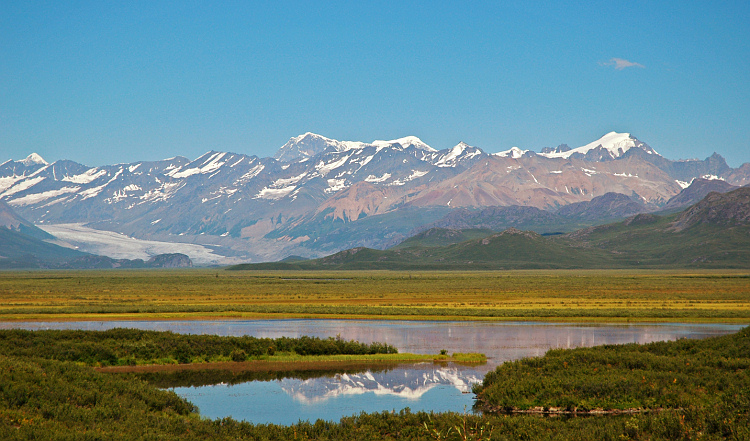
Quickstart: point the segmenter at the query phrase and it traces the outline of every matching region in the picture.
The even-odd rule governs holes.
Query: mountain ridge
[[[210,151],[193,160],[182,157],[94,167],[90,167],[63,159],[47,165],[45,160],[7,161],[0,166],[0,198],[36,225],[77,224],[148,240],[189,243],[210,247],[227,258],[269,262],[291,254],[311,258],[358,244],[384,248],[455,209],[479,209],[502,206],[524,206],[555,213],[566,205],[585,202],[612,192],[641,200],[646,206],[661,208],[693,180],[709,174],[735,183],[750,182],[750,163],[732,170],[718,154],[701,161],[670,161],[631,135],[612,132],[580,148],[560,147],[545,154],[518,149],[492,154],[463,142],[443,150],[434,150],[415,137],[369,143],[338,141],[322,137],[326,146],[312,150],[313,156],[286,161],[228,152]],[[571,153],[565,157],[547,157],[553,153]],[[386,234],[378,236],[375,224]],[[310,132],[295,138],[314,137]],[[399,213],[410,218],[402,223]]]

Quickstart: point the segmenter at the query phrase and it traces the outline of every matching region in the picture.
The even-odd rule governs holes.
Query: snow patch
[[[366,182],[375,183],[380,183],[385,181],[389,179],[392,175],[389,173],[384,173],[382,177],[377,177],[373,175],[369,175],[364,179]]]
[[[326,194],[327,193],[334,193],[346,188],[347,188],[346,181],[345,179],[328,179],[327,182],[329,186],[329,187],[325,189]]]
[[[411,181],[411,180],[419,178],[428,174],[429,173],[428,171],[424,171],[412,170],[412,174],[408,177],[407,176],[407,180]]]
[[[293,185],[288,187],[280,188],[270,188],[266,187],[253,197],[255,199],[261,199],[278,200],[286,196],[294,190],[297,187]]]
[[[180,169],[176,169],[167,173],[167,175],[177,179],[184,178],[197,174],[207,174],[216,171],[226,163],[219,161],[227,154],[222,152],[215,152],[202,163],[202,167],[198,167],[190,168],[179,172]]]
[[[246,182],[250,180],[255,177],[264,170],[265,166],[261,164],[258,164],[238,179],[239,180],[234,183],[236,184],[242,182]]]
[[[102,185],[85,190],[79,193],[79,194],[83,196],[83,200],[93,197],[97,196],[101,191],[111,183],[115,181],[122,173],[123,169],[121,167],[109,181]]]
[[[167,173],[167,175],[177,179],[185,178],[200,173],[200,169],[198,168],[191,168],[183,171],[178,171],[179,169],[174,170]]]
[[[55,197],[65,194],[74,193],[78,191],[81,187],[64,187],[57,190],[51,190],[39,193],[26,195],[26,196],[10,201],[9,204],[13,206],[24,206],[33,204]]]
[[[6,197],[26,190],[36,185],[45,179],[45,177],[39,176],[29,179],[25,180],[21,182],[16,185],[11,186],[8,190],[0,194],[0,197]]]
[[[70,177],[68,175],[61,180],[65,182],[70,182],[76,184],[86,184],[90,183],[107,174],[107,170],[99,170],[96,168],[92,168],[81,174]]]
[[[289,178],[282,178],[278,179],[271,184],[270,187],[275,188],[283,187],[287,187],[293,184],[296,184],[306,176],[307,176],[307,172],[303,172],[302,174]]]
[[[21,176],[13,175],[15,176],[0,177],[0,194],[6,190],[11,187],[17,182],[26,178],[25,176]]]
[[[351,156],[350,155],[339,159],[339,160],[326,164],[322,161],[315,166],[316,170],[320,173],[321,176],[326,176],[330,172],[335,169],[345,164]]]
[[[162,183],[161,186],[153,190],[150,190],[141,196],[140,195],[140,199],[144,202],[150,202],[165,201],[168,199],[181,188],[186,184],[183,182],[174,182],[172,183]]]

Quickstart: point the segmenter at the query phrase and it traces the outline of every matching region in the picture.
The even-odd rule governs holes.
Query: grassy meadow
[[[120,270],[0,272],[0,321],[169,319],[268,318],[358,318],[391,319],[617,321],[691,321],[750,322],[750,272],[735,270],[665,271],[657,270],[553,270],[450,272],[346,271],[331,272],[235,271],[201,269],[197,270]]]
[[[159,332],[116,329],[108,331],[1,331],[0,341],[0,439],[278,439],[424,440],[483,439],[613,440],[740,439],[750,438],[748,332],[747,327],[738,334],[710,339],[550,351],[543,357],[502,364],[475,388],[483,414],[388,412],[353,415],[336,422],[320,421],[284,426],[202,418],[193,405],[161,387],[171,384],[203,384],[211,381],[272,380],[284,374],[304,378],[313,370],[361,369],[382,363],[411,362],[410,354],[394,354],[387,345],[366,345],[334,339],[255,339],[247,337],[190,336]],[[0,320],[84,320],[319,317],[336,318],[492,320],[750,322],[750,274],[740,271],[498,271],[476,272],[263,272],[210,270],[130,271],[0,272]],[[188,369],[150,369],[154,362],[169,367],[218,365],[211,373]],[[453,359],[479,363],[478,354],[452,354]],[[559,417],[547,418],[528,413],[558,412]]]

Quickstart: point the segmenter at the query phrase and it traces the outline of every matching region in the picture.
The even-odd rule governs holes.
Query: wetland
[[[540,322],[486,322],[339,320],[284,320],[77,322],[21,322],[0,324],[0,328],[20,328],[32,330],[114,330],[110,337],[122,342],[124,338],[124,326],[148,331],[169,332],[190,336],[243,338],[248,335],[262,340],[264,350],[273,340],[280,350],[284,347],[277,339],[313,338],[316,345],[354,340],[363,344],[350,352],[367,352],[375,348],[387,353],[389,347],[398,349],[399,353],[428,355],[428,360],[400,358],[362,359],[345,362],[330,358],[315,365],[314,360],[284,359],[275,362],[265,357],[257,363],[201,363],[128,366],[127,360],[98,370],[106,372],[134,372],[151,383],[172,391],[197,406],[202,416],[213,418],[229,417],[258,424],[270,423],[288,425],[304,420],[314,422],[318,419],[333,421],[362,412],[400,411],[408,407],[412,411],[441,412],[470,412],[474,403],[473,386],[481,382],[483,377],[503,363],[529,357],[540,357],[552,349],[707,338],[736,332],[743,326],[732,324],[647,323],[643,324],[575,324]],[[432,362],[432,355],[442,350],[450,354],[461,351],[486,354],[487,360],[479,363]],[[161,351],[171,353],[181,346],[177,335],[166,334],[170,347]],[[158,362],[154,350],[140,350],[152,357],[145,360],[150,363]],[[144,346],[143,337],[130,335],[140,348]],[[233,346],[222,349],[227,354],[234,350]],[[75,333],[68,338],[79,341]]]
[[[84,354],[83,358],[66,358],[39,351],[0,354],[0,439],[17,439],[645,439],[748,439],[750,382],[746,324],[750,322],[750,276],[740,271],[642,271],[344,272],[307,273],[190,271],[40,271],[0,273],[0,329],[31,329],[33,337],[45,331],[115,333],[131,328],[155,332],[170,343],[142,356],[82,347],[73,339],[61,344],[59,354]],[[305,339],[323,346],[355,341],[350,348],[376,346],[386,350],[379,354],[303,354],[282,349],[277,339]],[[628,416],[540,419],[525,412],[580,413],[636,412]],[[263,340],[260,353],[230,346],[247,336]],[[468,354],[469,363],[451,354],[486,353],[486,360]],[[127,351],[141,346],[137,338]]]

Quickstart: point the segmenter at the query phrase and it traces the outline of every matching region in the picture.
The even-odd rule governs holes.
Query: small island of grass
[[[0,330],[0,353],[10,356],[32,357],[71,362],[112,372],[137,372],[188,369],[209,369],[222,368],[256,370],[327,370],[340,365],[371,365],[428,362],[485,363],[485,354],[467,353],[455,353],[449,356],[445,350],[438,355],[401,353],[393,346],[386,343],[363,343],[336,338],[321,338],[304,336],[297,338],[281,337],[276,339],[247,336],[236,337],[228,336],[178,334],[168,331],[156,331],[116,328],[104,331],[58,330],[28,331],[24,330]]]

